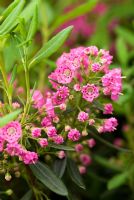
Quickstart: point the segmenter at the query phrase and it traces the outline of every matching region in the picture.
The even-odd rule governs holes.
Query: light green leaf
[[[38,8],[36,4],[34,14],[32,20],[32,22],[31,22],[27,37],[26,41],[28,41],[32,40],[33,37],[37,29],[38,21]]]
[[[82,178],[80,174],[77,166],[73,160],[69,159],[67,161],[67,166],[68,172],[72,180],[77,185],[81,188],[85,189],[85,186],[83,182]]]
[[[15,65],[12,72],[10,82],[11,86],[12,85],[16,77],[17,69],[17,65]]]
[[[18,0],[16,0],[12,2],[4,11],[0,17],[0,21],[3,21],[12,11],[18,4],[20,1]]]
[[[38,163],[31,165],[30,166],[31,169],[34,175],[41,183],[47,187],[52,191],[58,194],[63,196],[67,196],[68,194],[67,190],[65,186],[61,180],[52,172],[46,164],[39,162]]]
[[[122,27],[118,26],[120,27],[118,27],[115,29],[117,34],[121,37],[129,44],[134,46],[134,32],[132,32],[126,28]]]
[[[31,200],[32,198],[32,191],[30,190],[19,200]]]
[[[109,190],[114,189],[126,183],[128,176],[128,172],[124,172],[124,173],[119,174],[115,176],[108,182],[107,186]]]
[[[2,127],[12,121],[17,118],[17,116],[21,113],[21,109],[19,109],[15,111],[6,115],[6,116],[0,118],[0,127]]]
[[[74,151],[74,148],[69,146],[63,145],[59,145],[49,142],[49,147],[62,150],[70,151]]]
[[[77,7],[71,11],[65,14],[61,15],[57,18],[52,26],[51,33],[55,31],[53,30],[55,30],[61,25],[68,21],[73,19],[79,16],[89,12],[94,8],[97,2],[97,0],[92,0],[88,1],[88,2],[81,5]]]
[[[122,37],[118,37],[120,38],[117,38],[116,44],[116,48],[117,56],[120,62],[123,66],[121,67],[125,67],[127,63],[128,59],[128,53],[126,45],[124,39]]]
[[[54,163],[54,171],[56,175],[60,178],[62,178],[63,175],[65,171],[66,167],[67,159],[65,158],[63,159],[56,159]]]
[[[3,35],[8,33],[12,30],[15,25],[16,27],[16,20],[22,10],[25,3],[25,0],[21,0],[20,2],[13,10],[7,17],[4,21],[0,26],[0,35]]]
[[[67,38],[73,27],[71,26],[67,27],[66,29],[64,29],[55,36],[44,45],[37,53],[34,57],[29,66],[30,66],[34,63],[37,63],[41,61],[42,59],[47,58],[57,51],[59,48],[64,42]]]

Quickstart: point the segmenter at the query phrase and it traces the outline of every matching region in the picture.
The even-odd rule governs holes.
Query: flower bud
[[[7,189],[9,190],[6,190],[5,194],[9,196],[11,196],[13,193],[12,189]]]
[[[6,181],[10,181],[12,178],[12,177],[8,171],[5,175],[5,179]]]

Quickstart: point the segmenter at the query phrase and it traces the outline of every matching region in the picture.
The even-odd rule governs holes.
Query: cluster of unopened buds
[[[39,156],[49,152],[52,144],[59,145],[65,145],[74,147],[77,161],[79,165],[79,169],[81,173],[86,173],[86,168],[92,161],[87,148],[95,147],[96,141],[89,135],[88,139],[84,139],[88,134],[88,127],[93,126],[97,129],[99,133],[111,132],[115,131],[118,124],[117,119],[113,117],[109,117],[113,112],[113,107],[111,102],[118,100],[120,93],[121,95],[122,85],[121,68],[108,69],[112,61],[112,57],[107,50],[99,49],[94,46],[89,47],[80,47],[73,49],[68,53],[63,53],[56,63],[57,67],[54,72],[49,75],[49,79],[52,84],[52,89],[43,94],[38,90],[32,91],[32,101],[31,114],[27,115],[25,121],[22,125],[20,120],[12,121],[0,129],[0,151],[6,154],[10,157],[15,157],[27,164],[33,164],[37,162]],[[66,156],[66,152],[62,150],[55,153],[61,159]],[[18,103],[14,103],[14,108],[19,107]]]

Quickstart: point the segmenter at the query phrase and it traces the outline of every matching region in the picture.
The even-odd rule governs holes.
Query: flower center
[[[9,127],[7,131],[9,135],[11,135],[15,133],[16,131],[17,130],[13,127],[10,127],[10,129]]]

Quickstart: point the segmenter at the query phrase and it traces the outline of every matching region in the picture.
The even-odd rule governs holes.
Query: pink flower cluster
[[[7,153],[11,156],[16,156],[26,164],[31,164],[37,162],[38,158],[38,154],[37,153],[26,150],[23,146],[19,144],[19,140],[21,139],[22,135],[22,129],[20,123],[16,121],[13,121],[9,123],[2,128],[0,130],[0,151],[3,151]]]

